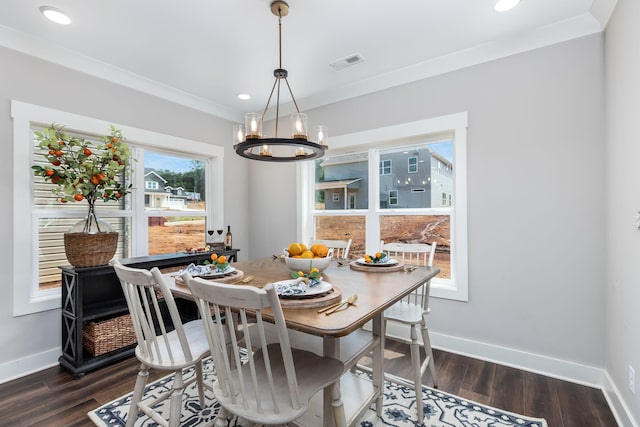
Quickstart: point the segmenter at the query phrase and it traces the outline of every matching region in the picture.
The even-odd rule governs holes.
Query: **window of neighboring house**
[[[338,193],[332,193],[332,201],[335,202],[339,202],[340,200],[340,194]]]
[[[390,190],[389,193],[389,205],[393,206],[398,204],[398,191],[396,190]]]
[[[353,238],[350,256],[356,257],[379,250],[380,240],[393,241],[438,243],[435,264],[442,272],[432,280],[431,296],[468,301],[466,189],[466,141],[467,113],[461,113],[392,127],[398,142],[389,141],[390,127],[332,138],[332,150],[312,167],[304,163],[299,165],[303,179],[300,189],[312,192],[314,184],[316,193],[337,183],[348,186],[350,192],[356,195],[359,204],[355,209],[336,211],[318,203],[312,204],[308,194],[300,197],[310,203],[303,203],[303,218],[310,217],[312,221],[303,220],[300,226],[302,242],[312,238],[337,239]],[[409,165],[408,169],[393,169],[392,164]],[[452,205],[454,193],[456,204]]]
[[[418,171],[418,157],[409,157],[408,160],[408,173],[417,173]]]
[[[157,190],[159,187],[159,183],[155,181],[145,181],[145,188],[151,190]]]
[[[134,191],[118,202],[97,202],[96,207],[98,216],[112,225],[121,234],[115,258],[141,256],[153,253],[171,253],[183,250],[183,243],[168,239],[171,230],[183,234],[193,229],[203,243],[205,219],[222,227],[222,199],[209,188],[205,188],[203,182],[222,182],[222,161],[223,149],[212,145],[130,127],[113,124],[121,130],[133,154],[131,181]],[[15,176],[14,180],[15,194],[32,194],[32,198],[14,196],[14,231],[13,248],[14,256],[13,275],[14,315],[22,315],[60,307],[60,266],[67,265],[62,238],[63,232],[86,215],[87,205],[80,203],[57,204],[51,191],[55,187],[33,175],[30,166],[39,161],[33,132],[46,127],[55,122],[90,140],[108,132],[110,123],[100,120],[24,103],[12,101]],[[167,195],[160,193],[146,193],[147,185],[144,174],[154,153],[161,153],[170,159],[180,158],[188,165],[178,171],[173,164],[168,168],[191,182],[187,185],[181,184],[185,190],[192,188],[198,179],[198,189],[193,193],[200,193],[201,200],[197,206],[184,202],[191,210],[167,207],[149,212],[146,207],[163,201]],[[179,223],[178,227],[165,227],[162,235],[153,232],[153,218],[164,218],[164,224],[171,221]],[[154,250],[149,239],[164,241],[163,249]],[[23,218],[33,218],[32,226],[17,225]],[[175,147],[189,147],[180,151]]]
[[[380,160],[380,175],[390,175],[392,172],[392,161],[390,160]]]
[[[355,209],[356,207],[356,195],[355,193],[351,193],[350,195],[349,193],[349,204],[348,208],[351,209]]]

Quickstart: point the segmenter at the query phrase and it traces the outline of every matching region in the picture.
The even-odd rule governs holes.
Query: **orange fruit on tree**
[[[223,264],[227,261],[226,255],[225,257],[224,255],[219,257],[218,258],[218,263]]]
[[[74,195],[74,199],[77,201],[82,201],[84,198],[83,194],[78,193]]]
[[[301,254],[304,250],[300,244],[296,243],[291,243],[288,248],[289,255],[293,257]]]
[[[211,261],[215,261],[218,257],[218,255],[214,253],[212,255],[211,253],[210,259],[211,257]]]

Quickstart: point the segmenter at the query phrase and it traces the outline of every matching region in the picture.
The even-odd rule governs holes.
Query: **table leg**
[[[346,417],[344,409],[344,404],[342,400],[339,380],[332,386],[326,387],[323,392],[323,418],[324,426],[331,427],[346,427]],[[332,357],[338,359],[340,358],[340,339],[331,337],[323,337],[323,356]]]
[[[372,350],[372,367],[373,385],[379,394],[376,400],[376,416],[382,417],[383,398],[384,366],[384,360],[385,336],[383,332],[387,329],[383,327],[384,318],[382,312],[381,314],[373,318],[372,325],[372,330],[374,337],[376,336],[380,338],[378,346]]]

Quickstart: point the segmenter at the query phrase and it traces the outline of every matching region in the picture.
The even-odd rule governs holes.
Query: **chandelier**
[[[273,71],[275,80],[263,113],[246,113],[244,125],[239,124],[234,126],[233,132],[234,142],[234,149],[238,155],[254,160],[277,162],[285,162],[309,160],[323,157],[326,149],[327,130],[325,126],[316,126],[312,135],[316,142],[310,140],[307,128],[307,115],[300,112],[287,78],[288,74],[287,70],[282,68],[282,17],[287,15],[289,11],[289,5],[283,1],[277,0],[271,3],[271,12],[278,17],[279,37],[279,67]],[[296,112],[291,115],[291,138],[278,137],[279,124],[280,88],[283,79],[291,96]],[[262,123],[275,91],[276,93],[276,106],[275,129],[274,138],[265,137],[262,132]]]

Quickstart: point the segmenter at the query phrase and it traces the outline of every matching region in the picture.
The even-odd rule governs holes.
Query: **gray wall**
[[[606,369],[636,421],[640,419],[640,316],[638,316],[640,303],[640,231],[636,228],[634,216],[640,209],[640,132],[638,128],[638,118],[640,114],[640,50],[637,45],[640,38],[640,3],[636,1],[620,0],[606,31],[606,112],[607,127],[606,222],[607,237],[606,248],[606,323],[607,337],[604,347],[606,351]],[[632,395],[627,385],[628,365],[633,365],[636,372],[636,395]]]
[[[434,299],[429,327],[434,333],[457,337],[601,368],[604,364],[604,203],[604,145],[603,36],[599,34],[509,57],[309,111],[309,117],[315,122],[330,125],[330,135],[339,135],[466,111],[469,115],[468,155],[469,303]],[[291,165],[266,165],[250,169],[251,236],[256,256],[269,255],[296,238],[295,168]],[[266,202],[269,187],[277,187],[276,202]],[[268,227],[256,227],[265,218],[273,218]],[[500,193],[489,192],[502,182]]]
[[[247,176],[247,161],[236,156],[230,148],[231,122],[169,102],[21,54],[5,48],[0,48],[0,140],[3,150],[4,167],[0,168],[0,185],[6,200],[12,200],[14,188],[13,182],[12,151],[13,141],[10,103],[12,99],[105,120],[113,123],[132,126],[227,147],[225,151],[224,179],[226,195],[224,212],[225,224],[230,224],[234,233],[234,243],[241,249],[240,258],[248,258]],[[11,248],[13,215],[10,206],[5,205],[5,209],[0,211],[0,241],[5,242],[0,249],[0,270],[4,272],[3,279],[0,283],[0,292],[3,296],[0,300],[0,368],[20,369],[22,360],[60,347],[60,310],[55,310],[14,318],[12,314],[13,289]]]

